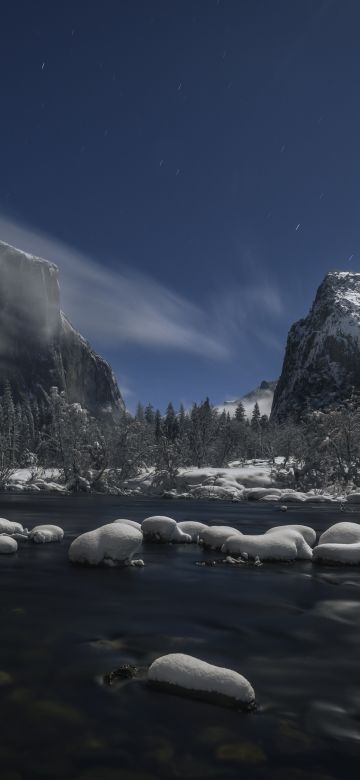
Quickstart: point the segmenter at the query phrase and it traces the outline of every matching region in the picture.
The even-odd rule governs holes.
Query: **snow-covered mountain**
[[[28,254],[0,241],[0,381],[10,380],[15,400],[25,395],[41,398],[53,385],[66,392],[69,402],[78,402],[96,416],[108,411],[115,416],[125,407],[114,376],[108,363],[96,354],[85,339],[74,329],[60,309],[60,296],[57,266],[44,260]]]
[[[348,397],[353,388],[360,390],[360,273],[346,272],[329,272],[319,287],[312,307],[307,317],[295,323],[289,332],[282,372],[274,396],[272,415],[274,419],[282,419],[289,415],[297,417],[308,407],[318,409],[343,400]]]
[[[261,414],[270,415],[274,393],[277,383],[276,381],[262,381],[260,385],[245,395],[237,399],[229,401],[225,401],[224,404],[216,407],[217,411],[221,414],[224,410],[232,418],[235,414],[236,409],[240,402],[243,404],[247,416],[250,418],[255,404],[257,402],[259,406]]]

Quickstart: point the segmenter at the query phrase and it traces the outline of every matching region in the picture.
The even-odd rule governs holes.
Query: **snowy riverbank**
[[[91,491],[90,482],[81,477],[80,492],[100,492],[131,496],[157,496],[166,499],[194,499],[239,501],[257,501],[283,505],[290,503],[328,503],[339,502],[360,503],[360,491],[354,487],[346,493],[333,489],[318,489],[305,492],[286,487],[286,475],[282,468],[282,459],[277,457],[275,464],[262,460],[255,460],[243,462],[234,462],[225,468],[203,467],[199,468],[193,467],[179,469],[173,480],[173,487],[169,490],[166,475],[157,473],[153,468],[145,469],[138,475],[122,483],[121,488],[107,490],[103,485],[101,490]],[[10,476],[5,488],[5,492],[18,493],[48,493],[67,494],[74,492],[71,485],[63,483],[59,469],[43,469],[36,474],[29,469],[18,469]]]

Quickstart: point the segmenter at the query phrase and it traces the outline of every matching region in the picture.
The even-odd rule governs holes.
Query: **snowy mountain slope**
[[[308,406],[318,409],[342,400],[349,396],[353,388],[360,390],[360,273],[346,272],[329,272],[319,287],[313,304],[307,317],[295,323],[289,332],[282,372],[274,396],[272,415],[273,419],[282,419],[290,414],[297,418]]]
[[[245,395],[237,399],[230,401],[225,401],[224,404],[216,407],[217,411],[221,414],[224,410],[232,418],[235,414],[236,409],[240,402],[243,404],[247,416],[250,418],[255,404],[258,403],[261,414],[270,415],[274,393],[277,383],[276,381],[262,381],[259,386]]]
[[[73,328],[60,309],[60,296],[57,265],[28,254],[0,241],[0,381],[10,380],[15,400],[25,395],[42,398],[53,385],[65,391],[69,402],[78,402],[96,416],[106,411],[116,415],[125,407],[110,366],[92,350],[87,341]]]

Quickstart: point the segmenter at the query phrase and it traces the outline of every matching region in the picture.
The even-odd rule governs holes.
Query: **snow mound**
[[[315,530],[310,527],[302,525],[292,524],[287,524],[289,525],[276,526],[267,530],[266,534],[277,532],[281,533],[286,530],[294,530],[301,534],[309,546],[312,547],[316,544],[316,534]]]
[[[204,546],[214,550],[220,550],[222,546],[230,536],[242,536],[241,532],[231,526],[210,526],[203,531],[200,536],[200,541]]]
[[[250,557],[254,559],[258,557],[262,560],[278,560],[287,561],[299,559],[304,560],[308,560],[312,558],[312,550],[305,540],[302,534],[295,530],[288,529],[281,532],[266,533],[261,535],[240,535],[229,537],[224,544],[222,548],[222,552],[232,555],[240,555],[245,553]]]
[[[315,560],[319,560],[327,562],[332,562],[340,564],[360,564],[360,541],[351,543],[327,543],[319,545],[314,549],[313,554]]]
[[[259,500],[264,498],[268,496],[279,497],[281,496],[283,492],[281,489],[273,488],[268,488],[257,487],[253,488],[248,488],[244,490],[244,497],[248,500]]]
[[[8,554],[15,553],[18,548],[17,541],[9,536],[3,535],[0,538],[0,554]]]
[[[182,532],[191,536],[192,542],[197,543],[201,535],[208,527],[207,525],[196,521],[183,521],[178,523],[178,527]]]
[[[240,487],[235,487],[231,484],[226,486],[222,485],[201,485],[192,488],[190,492],[193,497],[199,499],[231,499],[235,498],[242,499],[244,491]]]
[[[112,522],[117,523],[125,524],[137,529],[139,531],[141,531],[141,524],[135,521],[130,520],[126,519],[117,519]]]
[[[0,518],[0,534],[5,533],[5,534],[22,533],[24,532],[23,526],[19,523],[2,518]]]
[[[164,516],[151,516],[144,520],[141,527],[145,540],[154,542],[173,543],[191,543],[192,541],[191,536],[183,532],[178,526],[174,519]]]
[[[140,548],[143,538],[142,533],[129,525],[121,523],[111,523],[100,527],[92,531],[82,534],[73,541],[69,549],[69,558],[72,563],[95,565],[105,564],[110,566],[127,565],[131,562],[133,556]]]
[[[294,491],[292,492],[282,492],[281,499],[281,500],[285,502],[300,503],[307,502],[305,501],[309,500],[307,495],[303,493]]]
[[[255,693],[249,681],[239,673],[226,668],[218,667],[188,655],[180,653],[174,653],[160,657],[151,664],[148,673],[149,682],[164,690],[175,693],[179,692],[191,694],[197,698],[211,699],[216,702],[234,706],[249,708],[255,703]]]
[[[35,527],[30,531],[29,536],[30,540],[36,543],[42,543],[59,542],[63,539],[64,533],[63,529],[55,525],[40,525]]]
[[[329,527],[319,538],[319,545],[330,543],[341,544],[348,544],[360,542],[360,524],[351,522],[339,522]]]

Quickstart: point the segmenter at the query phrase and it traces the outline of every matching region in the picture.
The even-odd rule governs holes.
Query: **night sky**
[[[169,400],[188,405],[209,395],[214,404],[242,394],[264,380],[278,377],[289,324],[306,313],[324,273],[336,269],[360,270],[360,45],[360,3],[356,0],[102,0],[50,2],[14,0],[2,3],[0,33],[0,238],[37,253],[46,247],[47,258],[59,264],[64,309],[73,323],[112,364],[130,409],[140,400],[164,408]]]

